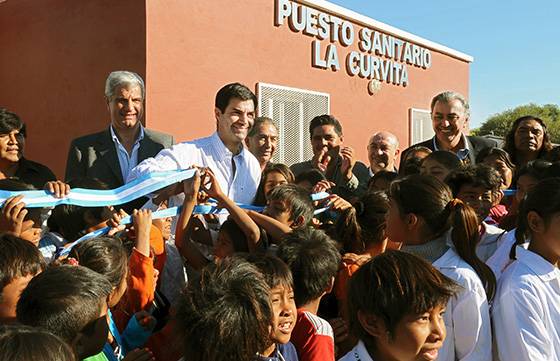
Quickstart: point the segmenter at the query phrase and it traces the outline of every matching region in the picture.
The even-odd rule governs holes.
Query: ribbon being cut
[[[196,169],[170,171],[150,173],[118,188],[110,190],[96,190],[77,188],[71,189],[68,195],[62,198],[56,198],[44,190],[30,191],[17,191],[13,192],[0,190],[0,202],[4,203],[8,198],[20,195],[24,196],[23,201],[27,208],[49,208],[64,204],[86,207],[97,207],[118,205],[127,203],[140,197],[146,196],[166,187],[190,178],[194,176]],[[66,256],[75,245],[87,239],[103,235],[109,232],[110,227],[104,227],[87,234],[57,252],[58,257]],[[215,214],[228,213],[219,207],[216,201],[210,200],[209,204],[197,205],[192,213],[199,214]],[[181,211],[181,207],[173,207],[157,211],[152,214],[152,219],[158,219],[177,216]],[[328,198],[329,194],[325,192],[310,195],[314,202]],[[264,207],[242,204],[238,204],[239,208],[262,211]],[[127,215],[119,223],[124,225],[133,223],[131,217]],[[327,211],[328,206],[316,210],[315,214]]]

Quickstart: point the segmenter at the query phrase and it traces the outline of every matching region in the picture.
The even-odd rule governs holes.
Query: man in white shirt
[[[240,203],[249,204],[253,201],[260,179],[261,170],[258,160],[242,145],[254,122],[257,99],[253,92],[245,86],[239,83],[232,83],[221,88],[216,95],[214,112],[215,116],[217,131],[208,137],[178,144],[169,149],[165,149],[153,158],[148,158],[132,170],[127,180],[129,182],[145,174],[152,172],[186,169],[194,165],[210,168],[214,173],[222,189],[230,199]]]

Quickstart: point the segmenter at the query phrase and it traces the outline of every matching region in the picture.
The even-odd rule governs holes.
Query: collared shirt
[[[472,151],[474,150],[470,149],[469,143],[467,137],[463,134],[461,134],[464,147],[464,148],[459,149],[456,154],[458,158],[462,161],[470,160],[470,155]],[[432,140],[433,141],[433,145],[434,151],[438,151],[440,150],[437,143],[437,136],[434,136]]]
[[[337,361],[374,361],[370,355],[369,354],[363,342],[360,340],[356,346],[344,356]]]
[[[462,288],[457,295],[449,300],[444,318],[447,332],[447,336],[439,352],[438,361],[457,361],[461,360],[484,361],[492,360],[492,335],[489,308],[484,287],[480,279],[472,267],[463,260],[456,252],[452,246],[446,253],[434,262],[433,266],[446,276],[458,283]]]
[[[498,282],[506,268],[514,261],[510,257],[511,248],[512,248],[516,241],[516,227],[508,232],[498,240],[498,246],[496,250],[492,256],[485,263],[491,268],[495,275],[497,283]],[[521,246],[527,249],[529,243],[527,242],[521,245]]]
[[[140,146],[140,142],[144,137],[144,131],[143,126],[140,126],[139,134],[133,146],[131,154],[129,154],[120,141],[113,128],[111,124],[110,129],[112,139],[115,145],[120,167],[123,180],[127,179],[130,172],[133,168],[137,166],[138,162],[138,153]]]
[[[236,156],[224,145],[216,132],[209,137],[199,139],[174,145],[171,149],[163,149],[156,157],[146,159],[130,172],[127,183],[150,172],[186,169],[194,165],[210,168],[214,173],[222,190],[229,198],[238,203],[251,204],[254,198],[260,181],[261,169],[258,160],[244,147]],[[236,172],[231,164],[235,163]]]
[[[482,231],[480,235],[480,239],[476,247],[476,253],[479,259],[485,262],[494,254],[498,247],[498,244],[503,236],[508,232],[494,225],[483,222],[482,221],[481,228]]]
[[[516,247],[517,260],[512,263],[502,275],[493,307],[493,323],[498,354],[501,361],[511,360],[522,361],[543,361],[560,360],[560,270],[539,255],[522,247]]]

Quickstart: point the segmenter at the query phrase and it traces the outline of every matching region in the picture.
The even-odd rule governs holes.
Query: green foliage
[[[480,128],[471,130],[471,134],[476,135],[486,135],[491,134],[504,137],[509,131],[513,122],[518,118],[528,115],[536,116],[544,121],[547,127],[553,143],[560,143],[560,106],[553,104],[538,105],[530,102],[530,104],[522,105],[512,109],[508,109],[502,112],[491,116],[484,122]]]

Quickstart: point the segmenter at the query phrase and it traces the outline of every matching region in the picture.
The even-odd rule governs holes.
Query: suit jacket
[[[97,133],[83,136],[73,140],[70,146],[66,168],[65,179],[68,182],[74,179],[85,177],[90,178],[96,178],[104,182],[112,189],[116,188],[124,184],[118,157],[115,145],[112,139],[110,129]],[[140,146],[138,152],[138,163],[149,157],[153,157],[159,153],[162,149],[171,147],[174,143],[173,136],[144,128],[144,137],[140,142]]]
[[[471,151],[469,153],[470,164],[475,164],[478,153],[483,149],[491,147],[498,147],[498,143],[494,140],[482,137],[474,136],[465,136],[466,140],[468,143],[468,147]],[[401,160],[399,168],[400,170],[403,165],[403,161],[406,157],[406,153],[412,148],[416,146],[423,146],[435,152],[434,143],[434,137],[420,143],[415,144],[406,149],[401,155]]]

